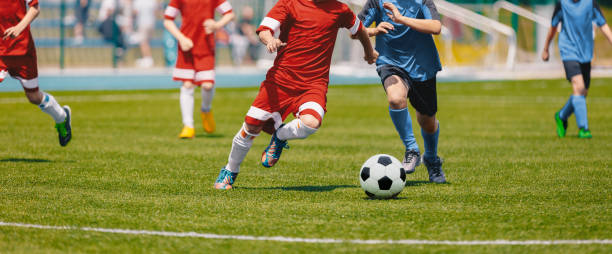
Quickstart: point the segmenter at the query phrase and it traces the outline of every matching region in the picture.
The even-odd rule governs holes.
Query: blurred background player
[[[76,22],[74,28],[74,40],[75,44],[82,44],[84,40],[84,28],[87,22],[89,15],[90,0],[75,0],[75,8],[74,10],[76,18]]]
[[[413,173],[420,160],[419,148],[413,133],[410,114],[407,108],[406,97],[415,109],[417,118],[424,141],[425,152],[423,156],[423,161],[428,170],[430,182],[442,183],[446,182],[444,173],[442,169],[442,161],[437,155],[437,150],[439,131],[439,123],[436,118],[437,106],[436,79],[437,72],[441,70],[441,66],[437,50],[431,34],[439,34],[441,30],[440,17],[432,0],[394,0],[384,3],[377,0],[368,0],[359,16],[366,28],[375,22],[378,26],[374,28],[367,28],[369,36],[376,36],[376,48],[380,55],[376,62],[377,70],[386,92],[389,105],[389,113],[397,131],[406,149],[403,162],[406,173]]]
[[[233,31],[230,37],[233,64],[238,65],[242,65],[243,61],[246,60],[250,63],[257,61],[259,50],[259,39],[256,33],[256,27],[252,24],[254,16],[253,8],[249,6],[244,6],[241,10],[240,19],[238,23],[234,25]],[[245,55],[250,58],[245,59]]]
[[[339,28],[343,27],[348,29],[352,35],[359,39],[364,49],[366,62],[372,64],[379,54],[372,48],[367,34],[360,21],[346,4],[333,0],[279,0],[263,19],[257,31],[260,39],[270,53],[278,52],[273,65],[267,73],[266,80],[262,82],[259,92],[245,118],[245,122],[234,138],[227,165],[222,168],[213,186],[217,189],[231,189],[239,171],[240,165],[253,144],[253,140],[262,130],[273,135],[262,155],[262,166],[271,168],[280,158],[282,151],[287,145],[287,140],[296,139],[303,139],[315,133],[320,126],[326,110],[326,95],[328,87],[330,63]],[[292,112],[297,118],[286,124],[282,121]],[[273,36],[280,31],[279,39]]]
[[[180,105],[184,126],[178,138],[193,138],[195,134],[193,115],[195,86],[201,86],[202,99],[201,112],[203,127],[206,132],[211,133],[216,129],[211,105],[214,93],[215,61],[215,49],[214,32],[229,23],[234,17],[230,3],[225,0],[204,1],[196,0],[171,0],[164,14],[165,18],[164,23],[165,28],[178,40],[179,44],[178,56],[175,68],[173,72],[173,79],[183,82],[180,92]],[[180,12],[182,16],[182,23],[180,31],[173,20]],[[214,11],[223,15],[219,21],[214,20]]]
[[[592,22],[599,26],[601,30],[610,43],[612,44],[612,33],[598,5],[595,0],[562,0],[557,2],[553,14],[551,25],[552,25],[547,36],[542,56],[543,61],[548,61],[549,57],[548,46],[556,34],[558,25],[562,22],[562,26],[558,42],[559,48],[567,79],[571,82],[573,91],[571,96],[559,112],[555,113],[555,120],[557,127],[557,133],[559,137],[564,137],[568,126],[567,119],[573,113],[575,112],[576,122],[579,129],[578,138],[593,138],[588,125],[586,98],[590,84],[591,66],[591,61],[593,57],[593,47],[594,43]]]
[[[55,127],[58,133],[60,145],[65,147],[71,139],[71,112],[68,106],[61,107],[52,95],[39,90],[38,81],[38,75],[36,51],[34,42],[30,30],[30,23],[38,16],[39,12],[38,0],[2,0],[2,5],[0,5],[0,30],[2,34],[2,39],[0,42],[0,83],[9,75],[19,80],[25,92],[26,96],[31,103],[39,106],[42,111],[50,115],[56,123]]]
[[[136,59],[136,65],[141,68],[148,68],[153,67],[154,63],[150,41],[154,31],[156,18],[155,15],[157,11],[158,4],[156,0],[133,0],[133,10],[136,16],[136,33],[131,37],[131,42],[138,43],[140,48],[141,58]]]

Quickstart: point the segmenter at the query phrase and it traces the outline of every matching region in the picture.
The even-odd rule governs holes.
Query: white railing
[[[504,9],[535,22],[540,25],[545,27],[550,26],[550,21],[544,17],[536,14],[526,9],[519,6],[503,0],[499,0],[493,4],[493,19],[499,20],[499,13],[501,9]]]
[[[489,44],[489,48],[490,52],[494,52],[494,48],[499,40],[499,34],[506,36],[508,45],[508,51],[505,65],[506,69],[513,69],[517,52],[517,43],[515,31],[510,27],[497,21],[484,16],[455,4],[442,0],[434,0],[439,13],[447,17],[458,21],[473,28],[489,34],[491,37]]]

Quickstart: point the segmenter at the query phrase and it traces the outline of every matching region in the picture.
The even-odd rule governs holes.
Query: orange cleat
[[[202,123],[204,130],[208,133],[213,133],[215,130],[216,126],[213,113],[212,110],[208,112],[201,112]]]

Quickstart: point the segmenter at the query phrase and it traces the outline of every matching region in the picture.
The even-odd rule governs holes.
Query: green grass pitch
[[[243,165],[233,191],[218,191],[211,188],[219,170],[226,162],[232,140],[257,92],[256,88],[218,89],[214,103],[218,132],[208,136],[197,125],[198,136],[192,140],[177,140],[181,125],[177,89],[155,91],[53,92],[58,102],[72,106],[74,138],[67,148],[59,147],[51,119],[26,100],[22,93],[1,93],[0,101],[0,221],[49,225],[211,233],[215,234],[350,239],[506,240],[612,239],[612,79],[595,79],[588,98],[589,120],[594,139],[578,140],[574,117],[570,118],[567,138],[556,138],[553,115],[569,97],[570,87],[565,80],[456,83],[442,83],[438,85],[441,132],[439,148],[449,184],[428,184],[426,169],[421,165],[415,174],[408,175],[406,188],[396,200],[368,200],[359,186],[359,166],[371,155],[384,152],[401,158],[403,149],[388,115],[386,100],[381,86],[331,86],[328,96],[328,112],[319,132],[305,140],[290,141],[291,147],[273,169],[260,166],[259,159],[271,136],[263,134],[257,138]],[[129,235],[63,230],[53,230],[0,227],[0,252],[32,253],[79,252],[236,252],[422,252],[478,252],[599,253],[612,252],[612,245],[506,246],[378,245],[291,243]],[[421,149],[423,142],[411,108],[414,126]]]

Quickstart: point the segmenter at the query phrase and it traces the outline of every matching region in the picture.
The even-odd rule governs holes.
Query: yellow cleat
[[[179,133],[179,138],[184,139],[190,138],[188,139],[194,138],[195,134],[195,129],[187,126],[184,126],[180,134]]]
[[[216,126],[213,113],[212,110],[208,112],[201,112],[202,123],[204,130],[208,133],[213,133],[215,130]]]

